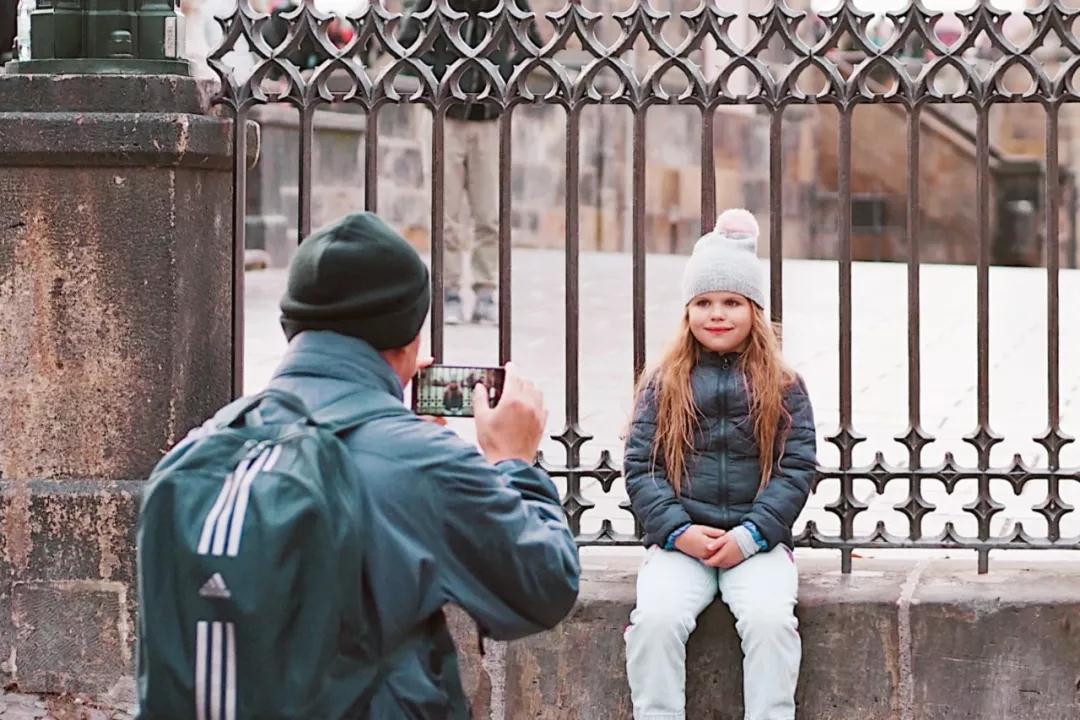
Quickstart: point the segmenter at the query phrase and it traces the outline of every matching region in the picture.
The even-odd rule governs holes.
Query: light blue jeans
[[[637,577],[637,604],[626,632],[627,669],[635,720],[685,720],[686,641],[695,627],[697,617],[719,593],[735,617],[744,655],[743,676],[745,720],[795,720],[794,698],[801,657],[801,643],[794,611],[797,600],[798,575],[791,553],[784,545],[755,555],[729,570],[716,570],[680,552],[650,547]]]

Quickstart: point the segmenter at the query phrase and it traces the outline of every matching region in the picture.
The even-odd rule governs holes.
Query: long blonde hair
[[[668,479],[676,493],[680,495],[683,482],[687,477],[687,453],[693,451],[695,433],[698,427],[698,409],[694,401],[691,374],[703,351],[690,329],[688,314],[684,313],[678,334],[655,369],[643,375],[637,387],[638,401],[647,388],[656,393],[657,423],[652,453],[654,467],[662,456]],[[742,368],[750,403],[750,411],[761,464],[759,491],[767,485],[772,475],[773,462],[779,459],[792,420],[783,403],[784,392],[797,382],[797,376],[784,360],[780,348],[779,332],[756,304],[751,304],[752,323],[747,346],[742,355]]]

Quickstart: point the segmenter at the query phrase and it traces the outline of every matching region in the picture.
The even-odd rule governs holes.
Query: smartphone
[[[476,383],[481,383],[487,388],[489,404],[494,407],[501,396],[505,378],[505,369],[496,367],[440,365],[433,365],[419,371],[412,381],[412,409],[419,415],[454,417],[473,417],[473,391]]]

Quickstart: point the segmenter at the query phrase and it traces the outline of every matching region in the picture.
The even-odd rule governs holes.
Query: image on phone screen
[[[451,417],[473,417],[473,390],[477,383],[483,383],[488,390],[490,406],[496,405],[501,394],[505,371],[498,367],[434,365],[419,371],[412,384],[413,410],[420,415]]]

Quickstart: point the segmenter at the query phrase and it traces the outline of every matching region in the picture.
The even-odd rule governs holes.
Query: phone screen
[[[477,383],[481,383],[487,388],[489,404],[495,406],[501,395],[505,374],[504,369],[495,367],[434,365],[419,371],[412,381],[412,404],[414,412],[420,415],[452,417],[473,417],[473,390]]]

